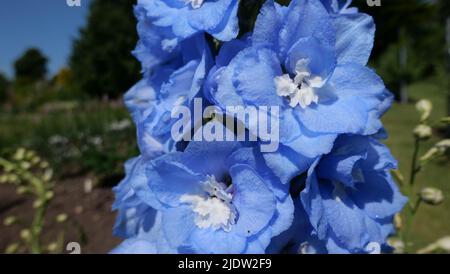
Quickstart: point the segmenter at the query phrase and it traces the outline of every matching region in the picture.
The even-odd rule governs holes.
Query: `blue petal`
[[[237,164],[241,164],[249,167],[260,177],[261,177],[266,184],[275,195],[279,199],[284,200],[288,194],[288,188],[285,183],[281,182],[279,177],[274,174],[273,170],[266,165],[267,162],[263,158],[266,153],[261,153],[258,147],[245,147],[236,151],[228,158],[226,162],[228,167],[230,168]]]
[[[293,0],[290,4],[287,12],[284,26],[282,28],[280,35],[280,55],[281,59],[285,59],[287,53],[296,42],[301,38],[310,37],[314,37],[318,39],[323,43],[330,46],[335,46],[335,30],[331,18],[323,5],[314,0]]]
[[[144,72],[148,72],[151,71],[158,66],[171,61],[179,55],[178,41],[168,28],[161,28],[153,25],[151,21],[146,15],[145,9],[138,4],[135,8],[135,14],[138,20],[137,29],[140,40],[139,40],[136,48],[133,52],[134,56],[141,62]],[[164,44],[168,42],[169,40],[171,43],[170,47],[165,47]]]
[[[254,29],[252,36],[252,44],[255,46],[266,46],[270,48],[274,49],[278,48],[278,44],[279,34],[281,30],[281,23],[282,21],[276,9],[276,5],[273,0],[267,0],[261,9],[256,21]]]
[[[175,248],[182,246],[186,244],[190,238],[193,232],[199,230],[196,226],[194,222],[195,218],[194,214],[191,208],[187,206],[180,206],[175,208],[170,208],[164,211],[162,215],[162,224],[165,236],[170,245]]]
[[[118,246],[111,251],[110,250],[110,254],[158,254],[158,252],[156,248],[153,244],[152,242],[143,239],[135,238],[129,238],[123,242]]]
[[[337,181],[342,183],[352,188],[359,178],[354,178],[354,171],[359,167],[361,162],[367,158],[369,142],[369,138],[362,136],[351,136],[341,135],[336,141],[333,150],[330,154],[323,157],[317,170],[321,178],[325,178],[333,181]]]
[[[241,148],[243,144],[236,141],[212,142],[202,141],[204,142],[191,141],[181,157],[181,162],[191,169],[192,171],[206,175],[215,175],[218,180],[228,173],[228,166],[226,163],[227,158],[235,151]],[[218,124],[218,126],[224,126]]]
[[[331,102],[327,102],[321,103],[319,97],[319,104],[311,106],[304,110],[300,109],[297,114],[298,118],[303,124],[308,129],[315,132],[330,133],[361,133],[365,132],[367,127],[370,127],[372,123],[377,122],[378,118],[369,116],[368,113],[372,110],[377,109],[382,102],[379,97],[384,92],[385,88],[381,79],[370,69],[358,65],[350,64],[342,66],[337,66],[329,81],[333,87],[333,92],[337,97]],[[331,89],[329,85],[324,88]],[[369,118],[377,118],[373,120],[369,120]]]
[[[301,135],[291,141],[287,142],[283,142],[284,145],[290,148],[304,157],[310,158],[314,158],[320,155],[325,154],[330,152],[333,146],[335,140],[338,134],[324,134],[316,133],[311,131],[306,128],[302,127]]]
[[[272,171],[280,180],[283,184],[287,184],[296,176],[306,171],[312,162],[312,159],[304,157],[291,149],[285,146],[281,146],[277,152],[271,153],[264,153],[263,156],[267,165]]]
[[[227,66],[236,55],[241,51],[247,47],[249,43],[248,40],[236,39],[229,42],[224,43],[221,47],[219,52],[216,58],[216,63],[217,67]]]
[[[310,60],[309,67],[313,75],[319,76],[323,79],[328,79],[334,69],[336,65],[336,58],[334,50],[332,47],[325,44],[321,44],[319,40],[315,38],[310,37],[306,38],[301,38],[292,46],[287,55],[286,66],[292,74],[295,74],[296,65],[298,61],[302,59],[306,59]]]
[[[126,93],[124,97],[125,103],[127,107],[131,113],[135,122],[138,123],[145,117],[145,112],[150,110],[154,106],[157,96],[154,87],[148,83],[146,79],[140,81],[136,84]]]
[[[226,232],[220,229],[215,231],[210,228],[204,229],[196,229],[192,234],[191,239],[193,247],[198,253],[205,254],[240,254],[245,250],[247,241],[245,237],[241,237],[235,233],[230,232]]]
[[[170,247],[167,241],[161,226],[162,222],[162,212],[156,212],[151,213],[144,217],[152,224],[148,226],[140,224],[138,228],[137,234],[131,235],[129,236],[130,238],[126,240],[117,248],[112,251],[112,253],[117,254],[138,254],[142,253],[161,254],[166,254],[177,253],[176,249]]]
[[[277,199],[277,206],[276,213],[272,220],[270,227],[271,227],[271,237],[275,237],[279,235],[283,232],[289,229],[293,222],[294,218],[294,204],[291,196],[287,196],[284,200]]]
[[[375,31],[375,25],[372,17],[368,15],[360,13],[355,14],[349,14],[338,16],[334,19],[337,33],[336,34],[336,49],[339,64],[350,63],[356,63],[365,66],[369,59],[373,47]]]
[[[364,183],[359,183],[354,191],[352,191],[351,197],[358,206],[367,214],[372,218],[377,219],[383,219],[387,217],[390,217],[401,211],[408,199],[402,195],[399,190],[398,187],[393,180],[389,172],[376,172],[374,171],[370,172],[366,171],[364,175],[365,179]]]
[[[268,224],[274,215],[276,207],[276,201],[274,195],[259,176],[247,166],[243,165],[234,165],[230,170],[230,174],[232,178],[235,191],[233,199],[233,203],[238,211],[239,216],[234,228],[237,234],[243,237],[249,237],[258,233]]]
[[[199,32],[205,31],[219,39],[227,41],[236,37],[238,33],[237,22],[237,12],[238,0],[223,0],[212,2],[205,2],[199,9],[193,9],[181,1],[175,0],[140,0],[139,3],[146,8],[148,16],[154,20],[153,24],[164,27],[171,27],[174,34],[182,38],[187,38]]]
[[[212,36],[221,41],[229,41],[237,37],[239,30],[238,19],[237,15],[239,6],[239,0],[233,0],[233,2],[227,11],[222,20],[220,24],[219,24],[213,29],[207,30]]]
[[[117,237],[124,238],[128,238],[133,237],[137,235],[141,229],[147,231],[151,229],[154,224],[154,220],[156,212],[153,208],[147,206],[144,204],[135,207],[119,209],[118,215],[113,229],[113,234]]]
[[[277,57],[272,51],[265,49],[260,49],[248,48],[239,53],[236,57],[230,64],[230,69],[233,69],[233,82],[236,88],[236,92],[241,95],[243,99],[248,105],[263,106],[275,106],[283,105],[282,97],[277,96],[274,79],[275,77],[282,74],[280,65]]]
[[[244,253],[247,254],[265,254],[266,249],[270,243],[271,237],[272,239],[272,233],[271,228],[267,228],[258,234],[251,237],[248,242],[247,245],[246,249]]]
[[[147,174],[150,179],[151,177],[150,189],[154,192],[157,199],[168,206],[174,207],[181,206],[180,198],[182,195],[189,194],[196,195],[194,194],[203,192],[199,183],[205,180],[205,175],[195,173],[179,162],[180,153],[176,152],[174,153],[168,154],[156,159],[152,163],[147,169]]]

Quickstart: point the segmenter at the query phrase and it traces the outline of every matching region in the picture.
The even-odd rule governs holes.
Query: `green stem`
[[[419,197],[416,201],[415,205],[412,211],[412,215],[414,216],[417,212],[422,202],[422,199]]]
[[[408,206],[409,210],[406,211],[406,218],[405,231],[402,235],[406,253],[410,253],[411,251],[409,247],[409,241],[414,217],[418,210],[420,206],[421,202],[420,198],[414,202],[412,200],[415,195],[414,192],[414,186],[417,174],[420,170],[417,165],[417,161],[420,147],[420,139],[416,138],[415,142],[413,155],[411,165],[410,178],[408,186],[408,195],[409,199]]]
[[[415,182],[416,175],[418,172],[419,171],[417,167],[417,160],[420,146],[420,142],[419,138],[416,138],[414,149],[413,157],[411,165],[410,181],[410,185],[413,186]]]
[[[44,220],[49,201],[46,195],[47,191],[47,186],[46,182],[37,178],[34,174],[15,165],[11,162],[5,159],[0,157],[0,165],[6,168],[11,169],[24,180],[30,183],[37,200],[43,202],[37,207],[30,229],[31,237],[29,240],[29,247],[32,253],[37,254],[42,253],[42,249],[40,241],[40,235],[42,231],[44,223]]]

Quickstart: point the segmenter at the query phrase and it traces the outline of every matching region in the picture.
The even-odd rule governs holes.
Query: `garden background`
[[[67,242],[80,242],[83,253],[106,253],[121,241],[111,235],[115,214],[110,210],[114,196],[111,190],[122,178],[124,161],[138,154],[134,126],[122,101],[122,96],[140,77],[139,63],[130,55],[137,41],[134,16],[132,12],[133,0],[81,0],[82,7],[68,7],[65,0],[46,0],[42,1],[14,0],[25,10],[33,10],[39,5],[47,6],[58,5],[82,24],[81,28],[73,34],[62,37],[48,35],[59,30],[59,24],[65,24],[64,18],[50,17],[21,18],[22,13],[12,11],[9,17],[8,3],[0,7],[0,38],[0,156],[4,158],[13,157],[21,147],[36,152],[29,157],[39,155],[39,162],[48,162],[49,176],[54,185],[42,234],[45,252],[60,252]],[[413,130],[420,119],[414,104],[420,99],[429,99],[433,104],[432,121],[450,115],[450,41],[446,41],[446,24],[450,34],[450,1],[396,0],[381,0],[381,7],[369,7],[365,0],[352,1],[364,12],[374,16],[377,26],[375,45],[370,63],[396,96],[396,103],[383,119],[390,136],[386,142],[400,163],[400,172],[409,175],[414,145]],[[33,196],[22,193],[16,185],[0,184],[0,252],[29,252],[25,246],[12,246],[26,236],[23,232],[26,224],[32,222],[35,206]],[[437,207],[424,205],[414,220],[412,241],[413,249],[419,249],[443,236],[450,235],[450,200],[446,199]],[[450,197],[450,163],[448,155],[427,166],[418,176],[417,191],[424,185],[440,188],[446,197]],[[61,67],[55,66],[51,58],[58,58],[52,50],[45,52],[35,43],[41,33],[50,42],[65,38],[68,54]],[[49,19],[51,27],[40,30],[37,36],[32,30],[13,33],[11,24],[30,23]],[[425,152],[438,140],[449,137],[450,131],[443,124],[433,128],[433,138],[420,147],[421,154]],[[5,62],[7,44],[14,47],[16,41],[30,46],[12,62]],[[246,0],[247,8],[258,4],[258,0]]]

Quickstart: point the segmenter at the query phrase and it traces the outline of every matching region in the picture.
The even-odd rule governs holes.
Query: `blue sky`
[[[84,25],[88,10],[89,0],[81,0],[81,7],[68,7],[65,0],[1,0],[0,7],[0,71],[10,77],[14,76],[13,63],[27,48],[34,47],[39,48],[49,59],[48,67],[50,76],[66,65],[71,49],[71,45],[74,38],[77,37],[79,28]]]

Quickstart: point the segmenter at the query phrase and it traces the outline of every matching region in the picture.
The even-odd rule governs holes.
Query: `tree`
[[[361,9],[360,10],[373,16],[377,26],[376,36],[372,58],[379,66],[382,61],[386,68],[386,55],[393,56],[391,66],[396,67],[395,72],[397,81],[393,82],[387,82],[388,87],[393,91],[402,102],[408,102],[406,85],[412,81],[418,80],[417,75],[422,79],[435,73],[444,58],[442,45],[444,42],[441,35],[443,30],[438,18],[438,7],[430,1],[418,0],[408,0],[382,1],[382,7],[369,7],[366,0],[356,0],[352,2]],[[380,74],[384,77],[388,78],[393,76],[381,71]],[[390,51],[396,50],[394,56]]]
[[[72,74],[73,83],[80,91],[85,92],[92,96],[99,97],[106,96],[114,98],[118,97],[134,84],[140,78],[140,66],[131,53],[137,43],[136,21],[133,14],[133,8],[134,0],[93,0],[91,4],[86,26],[80,30],[80,36],[74,43],[70,63]]]
[[[20,83],[31,84],[44,79],[47,73],[47,65],[48,59],[41,53],[39,49],[31,48],[26,50],[24,54],[18,59],[14,63],[16,81]]]
[[[0,103],[3,103],[6,99],[7,95],[7,91],[9,84],[9,82],[7,78],[1,72],[0,74]]]

